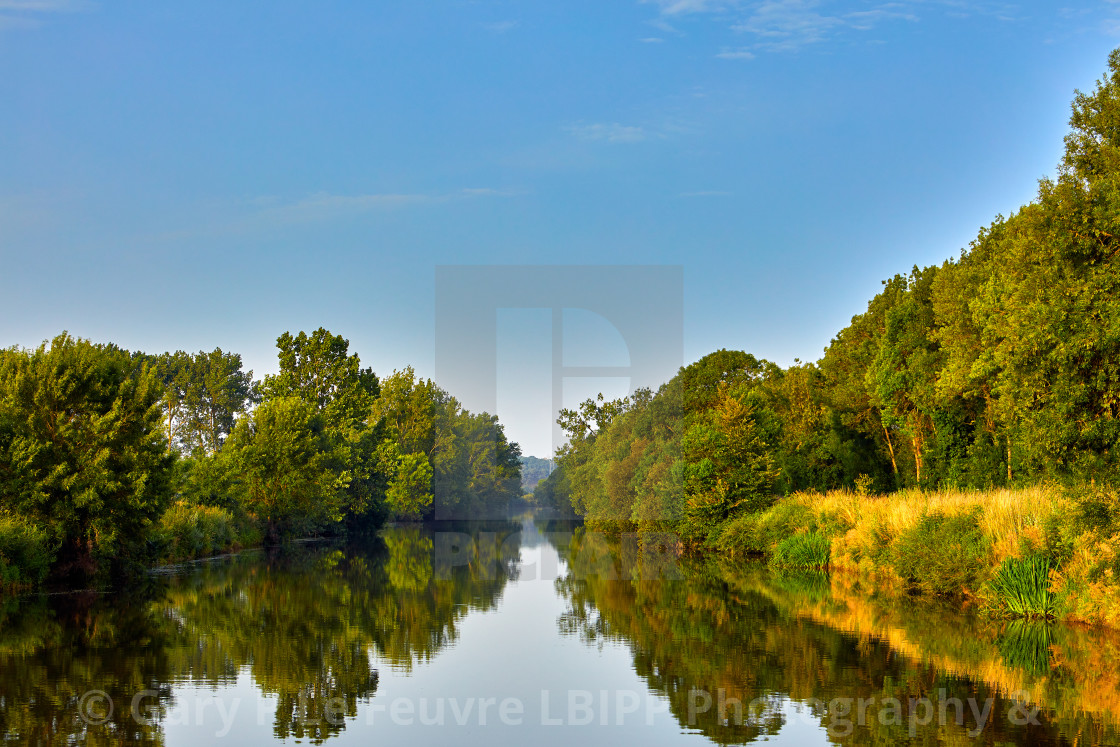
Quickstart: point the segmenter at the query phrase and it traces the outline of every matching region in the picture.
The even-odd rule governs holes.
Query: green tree
[[[190,452],[202,453],[211,456],[218,451],[233,428],[236,416],[254,399],[252,371],[242,371],[242,360],[240,354],[223,352],[219,347],[210,353],[200,352],[191,357],[186,378],[187,384],[183,399],[186,415],[182,430],[184,444]]]
[[[747,401],[745,392],[736,392],[726,383],[721,383],[709,410],[690,427],[683,439],[685,504],[683,529],[694,540],[703,537],[727,520],[745,512],[752,512],[767,507],[772,501],[771,487],[776,476],[769,447],[761,437],[755,422],[753,406]]]
[[[280,369],[278,375],[266,377],[262,387],[264,395],[275,397],[296,396],[313,405],[335,427],[366,421],[372,404],[379,394],[379,381],[370,368],[362,368],[358,354],[349,354],[349,342],[339,335],[334,335],[324,328],[319,328],[310,335],[301,331],[296,337],[285,331],[277,340]]]
[[[260,389],[265,399],[295,397],[308,404],[320,416],[323,430],[322,437],[331,442],[340,477],[345,473],[341,513],[350,529],[363,532],[376,528],[385,519],[385,491],[388,476],[382,473],[377,448],[384,436],[377,423],[373,408],[380,392],[380,382],[370,368],[362,368],[359,355],[349,353],[349,341],[321,327],[310,335],[301,331],[296,337],[286,332],[277,339],[280,369],[278,375],[266,377]]]
[[[265,400],[252,413],[238,422],[226,446],[241,484],[245,506],[266,525],[270,540],[274,541],[293,530],[313,528],[342,520],[345,503],[344,492],[350,481],[350,474],[344,469],[345,451],[327,431],[325,420],[314,406],[296,397],[273,397]]]
[[[134,551],[148,526],[160,516],[170,499],[170,475],[174,457],[168,452],[160,425],[161,386],[156,372],[144,364],[137,371],[129,354],[113,346],[95,344],[63,333],[32,351],[12,349],[0,354],[0,507],[52,529],[63,544],[60,559],[79,569],[92,570],[98,558],[123,557]]]

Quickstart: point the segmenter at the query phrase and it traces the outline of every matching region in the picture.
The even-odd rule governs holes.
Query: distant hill
[[[551,460],[530,456],[521,456],[522,472],[521,484],[523,493],[527,493],[532,492],[540,481],[549,475],[552,469],[552,464]]]

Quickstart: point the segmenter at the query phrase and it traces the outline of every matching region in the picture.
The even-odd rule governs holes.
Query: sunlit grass
[[[771,564],[777,567],[800,569],[822,569],[828,567],[830,552],[830,539],[819,532],[807,532],[790,536],[779,541],[775,548],[770,560]]]
[[[1055,616],[1057,609],[1056,596],[1051,589],[1050,576],[1051,565],[1048,558],[1036,555],[1028,558],[1006,558],[988,584],[989,606],[997,613],[1026,618],[1050,618]]]

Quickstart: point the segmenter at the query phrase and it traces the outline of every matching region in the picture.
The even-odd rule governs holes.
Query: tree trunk
[[[1007,476],[1009,487],[1013,478],[1012,475],[1011,452],[1011,443],[1009,434],[1006,435],[1007,451]]]
[[[892,464],[893,473],[897,476],[898,474],[896,459],[888,429],[885,424],[882,425]]]
[[[911,440],[914,454],[916,470],[916,483],[920,486],[921,481],[922,459],[922,440],[920,435],[915,435]]]

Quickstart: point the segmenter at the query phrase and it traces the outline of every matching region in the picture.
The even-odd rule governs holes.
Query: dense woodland
[[[0,350],[0,586],[18,587],[42,581],[48,573],[87,575],[99,570],[123,570],[160,559],[189,557],[296,535],[369,533],[391,518],[406,520],[476,516],[497,512],[521,495],[519,447],[507,440],[495,415],[469,413],[449,394],[407,368],[381,380],[350,351],[347,340],[323,329],[278,338],[279,373],[255,382],[237,354],[224,352],[145,354],[62,335],[34,350]]]
[[[888,279],[866,309],[837,334],[819,361],[782,367],[742,352],[720,350],[687,367],[656,392],[644,390],[619,401],[590,400],[559,418],[570,442],[559,454],[560,469],[536,490],[537,501],[598,521],[640,526],[669,525],[698,538],[732,517],[771,504],[774,495],[848,487],[865,494],[908,488],[993,488],[1054,480],[1112,483],[1120,468],[1120,214],[1120,49],[1110,55],[1109,72],[1092,93],[1075,93],[1064,156],[1053,179],[1041,179],[1036,200],[1009,217],[997,217],[956,259]]]

